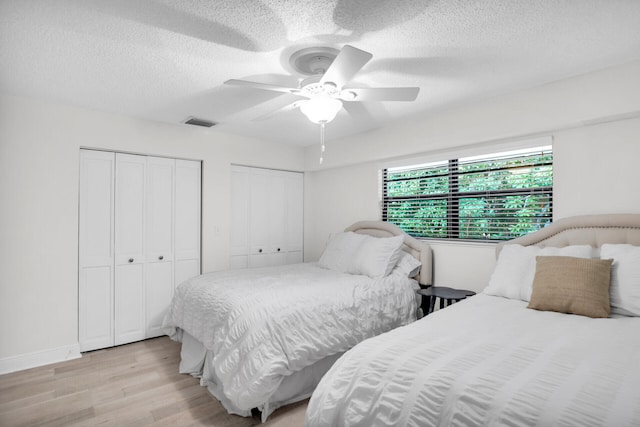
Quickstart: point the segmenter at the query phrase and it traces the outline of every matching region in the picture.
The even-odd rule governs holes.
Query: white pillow
[[[536,256],[567,256],[583,258],[591,258],[592,248],[588,245],[574,245],[561,248],[551,247],[524,246],[516,244],[508,244],[503,247],[488,285],[484,290],[485,294],[526,301],[530,301],[536,266]]]
[[[601,259],[613,259],[611,274],[610,297],[612,313],[630,316],[640,316],[640,247],[627,244],[604,244],[601,248]]]
[[[390,273],[397,263],[402,251],[402,245],[404,241],[404,235],[394,236],[395,237],[379,238],[370,236],[366,236],[363,244],[358,247],[352,267],[348,272],[355,274],[359,274],[366,275],[373,278],[385,277]]]
[[[343,233],[332,234],[323,253],[318,262],[321,267],[344,273],[350,272],[353,267],[356,254],[360,246],[364,244],[365,240],[368,236],[351,232],[341,232]]]
[[[398,261],[392,272],[398,271],[400,273],[410,278],[416,277],[420,273],[421,263],[417,259],[405,251],[401,251]]]

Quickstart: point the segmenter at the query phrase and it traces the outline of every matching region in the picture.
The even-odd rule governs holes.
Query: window
[[[383,192],[382,219],[396,225],[414,237],[457,239],[480,241],[508,240],[538,230],[552,221],[553,179],[553,156],[551,146],[520,150],[451,160],[400,168],[383,169]]]

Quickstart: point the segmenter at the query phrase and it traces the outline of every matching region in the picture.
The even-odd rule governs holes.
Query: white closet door
[[[271,265],[269,239],[270,234],[269,230],[271,226],[269,219],[269,202],[271,190],[270,181],[270,171],[263,169],[254,169],[250,176],[249,220],[249,228],[250,242],[249,246],[248,267],[253,268]]]
[[[267,201],[268,235],[268,241],[269,265],[281,265],[286,264],[286,236],[287,216],[286,183],[289,172],[271,171],[267,180],[269,188],[269,196]]]
[[[233,166],[231,177],[231,227],[230,268],[260,267],[302,262],[303,204],[303,174],[293,172],[238,166]]]
[[[230,268],[248,268],[249,240],[249,213],[251,185],[250,175],[251,169],[246,167],[236,166],[232,166],[231,177],[231,207],[230,230]]]
[[[145,170],[146,158],[141,156],[116,153],[115,232],[115,345],[136,341],[145,338],[145,299],[144,295],[145,271],[144,240],[145,224]]]
[[[286,187],[286,195],[285,199],[287,220],[286,231],[287,263],[298,263],[303,262],[303,231],[304,187],[304,175],[301,173],[290,173],[287,177],[285,185]]]
[[[201,172],[201,161],[176,160],[175,195],[175,273],[174,286],[178,286],[182,282],[201,273]]]
[[[79,236],[79,335],[80,351],[88,351],[114,345],[113,320],[113,285],[114,281],[113,262],[114,251],[113,228],[114,168],[115,157],[114,153],[89,150],[80,150]]]
[[[162,322],[173,295],[173,250],[174,246],[173,237],[173,207],[175,159],[147,157],[146,170],[146,186],[145,190],[146,206],[146,238],[145,253],[146,257],[145,286],[146,312],[146,338],[163,335]]]

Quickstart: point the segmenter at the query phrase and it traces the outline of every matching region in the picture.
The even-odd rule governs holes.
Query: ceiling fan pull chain
[[[320,127],[321,147],[321,153],[319,161],[319,165],[323,163],[323,158],[325,150],[325,127],[326,121],[321,121],[320,123]]]

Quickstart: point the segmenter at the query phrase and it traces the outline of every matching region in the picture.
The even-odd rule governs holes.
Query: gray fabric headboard
[[[376,237],[390,237],[400,235],[405,235],[403,250],[412,255],[421,262],[421,267],[420,272],[417,278],[418,282],[423,285],[428,285],[432,284],[432,251],[430,246],[409,235],[393,224],[381,221],[360,221],[346,228],[345,231],[350,231],[358,233],[370,235]]]
[[[535,245],[543,247],[547,246],[562,247],[573,245],[589,245],[593,247],[599,247],[606,243],[623,244],[625,243],[640,246],[640,214],[603,214],[599,215],[589,215],[569,217],[555,221],[548,226],[536,232],[508,241],[499,243],[496,248],[496,257],[498,256],[503,246],[509,244],[519,244],[525,246]]]

